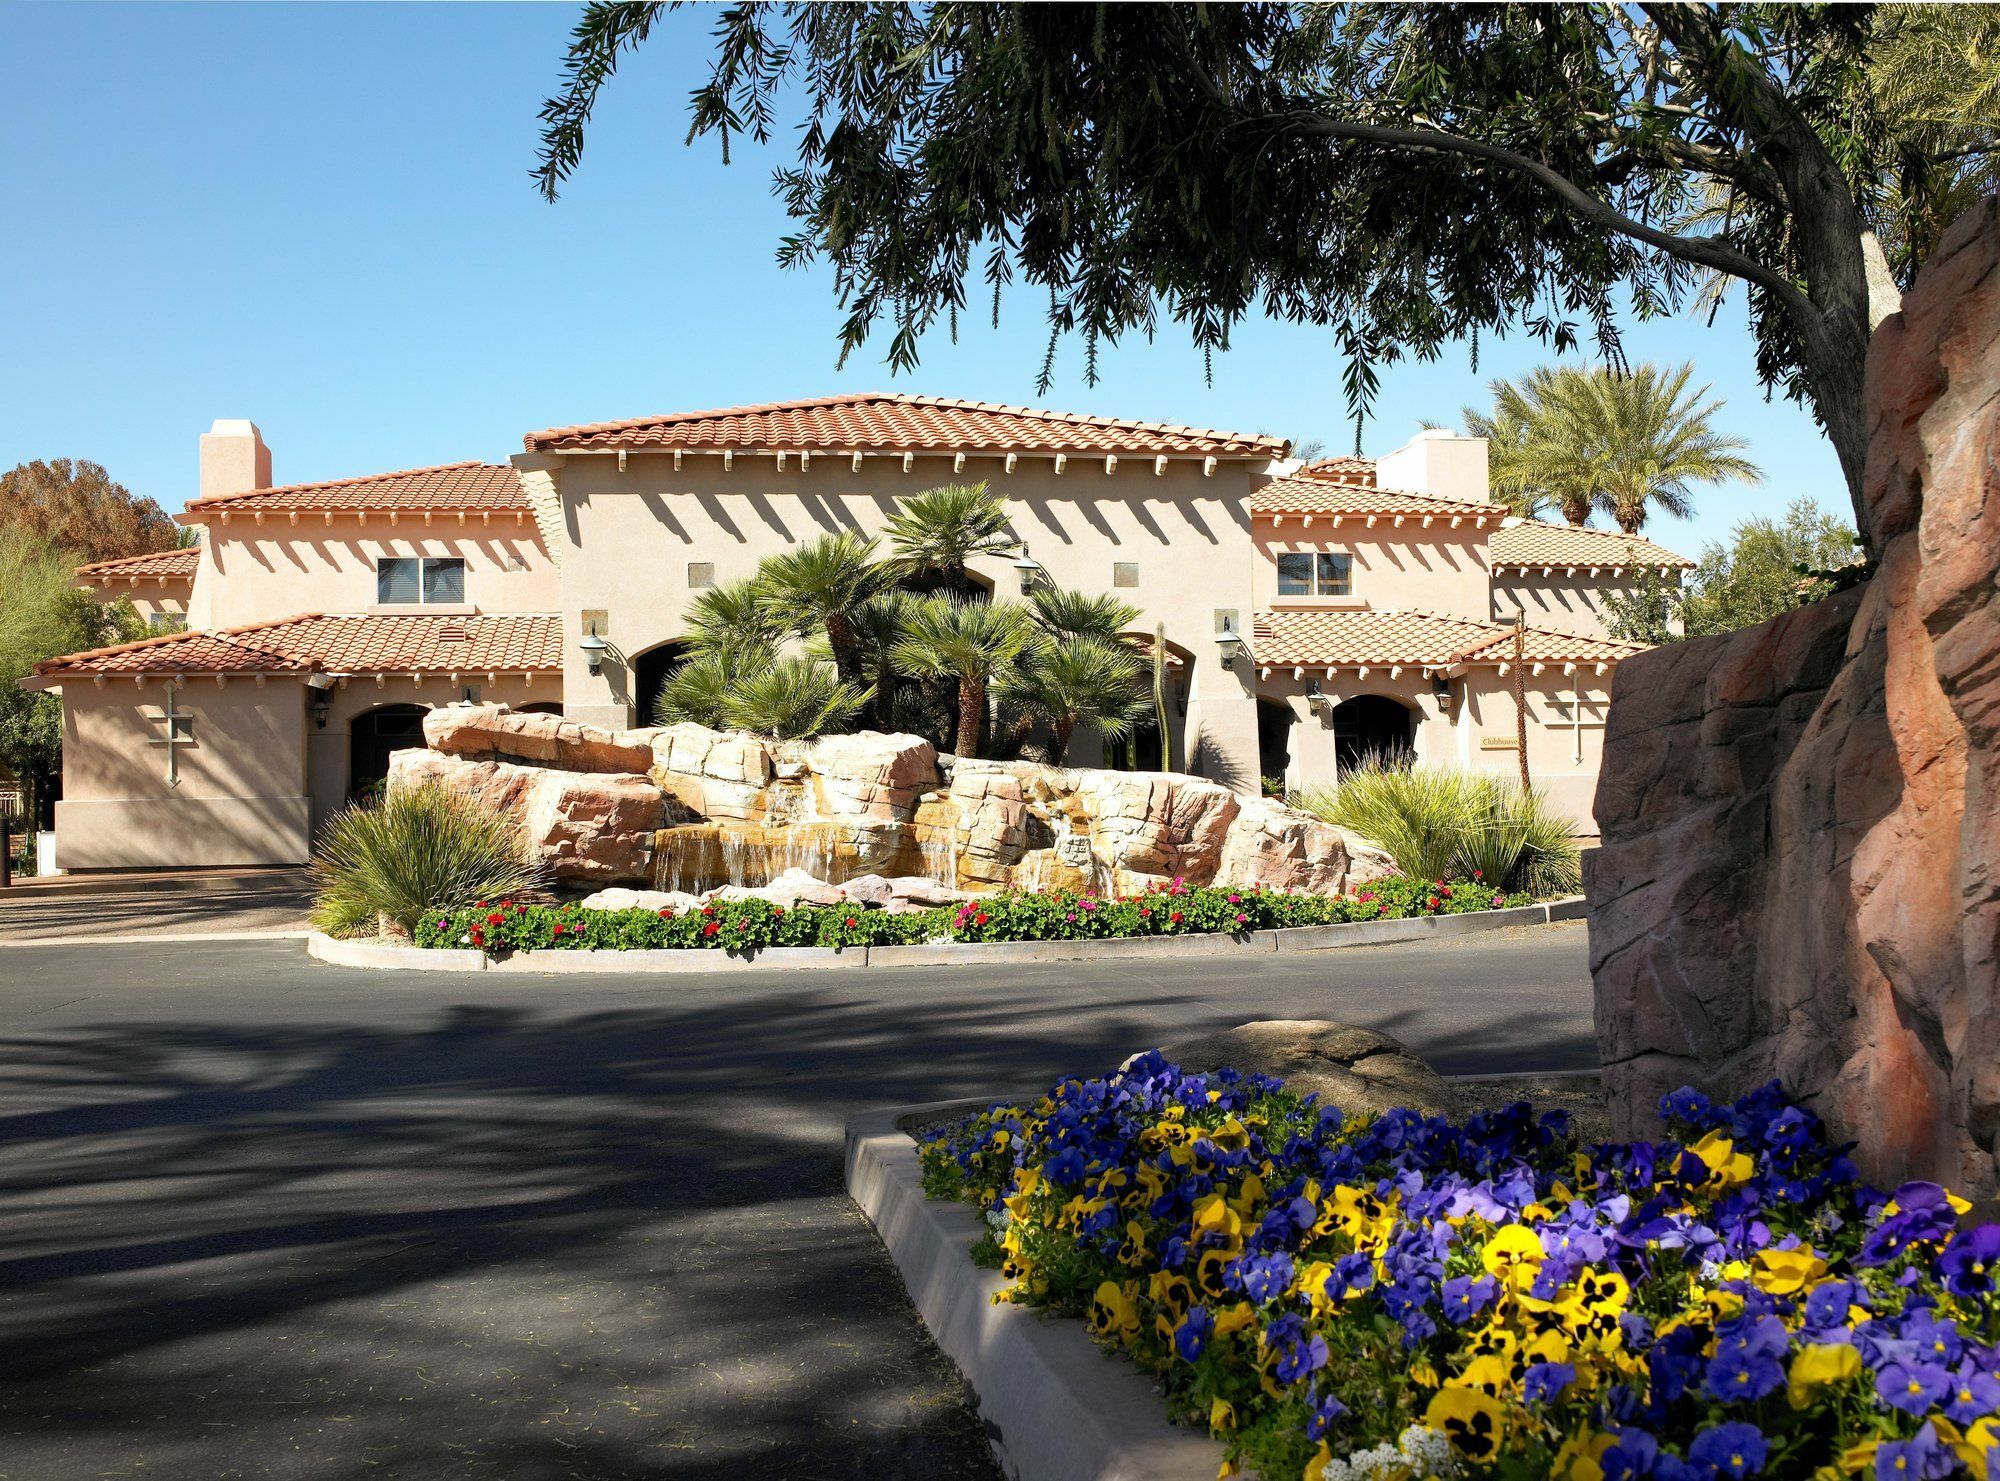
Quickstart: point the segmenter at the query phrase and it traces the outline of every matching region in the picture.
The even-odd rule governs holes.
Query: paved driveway
[[[840,1193],[840,1125],[855,1108],[981,1093],[1106,1066],[1163,1036],[1270,1016],[1335,1016],[1393,1031],[1450,1072],[1575,1068],[1592,1062],[1583,926],[1561,925],[1413,945],[1234,961],[634,978],[423,977],[364,973],[309,962],[298,942],[0,948],[0,1481],[101,1477],[798,1477],[992,1477],[982,1432],[953,1371],[928,1342],[867,1226]]]

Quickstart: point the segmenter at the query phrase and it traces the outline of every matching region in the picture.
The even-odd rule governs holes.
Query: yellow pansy
[[[1128,1336],[1136,1332],[1139,1324],[1136,1283],[1121,1284],[1105,1280],[1094,1292],[1089,1324],[1091,1330],[1100,1335]]]
[[[1170,1270],[1157,1270],[1148,1278],[1147,1289],[1148,1299],[1165,1308],[1176,1317],[1183,1314],[1192,1300],[1192,1290],[1185,1278]]]
[[[1875,1456],[1880,1443],[1878,1439],[1871,1438],[1851,1446],[1840,1455],[1838,1462],[1840,1469],[1847,1474],[1873,1473]]]
[[[1238,1198],[1231,1200],[1231,1207],[1247,1218],[1265,1201],[1265,1186],[1261,1178],[1255,1172],[1245,1176]]]
[[[1213,1336],[1221,1338],[1254,1325],[1257,1318],[1255,1308],[1246,1302],[1236,1304],[1217,1313]]]
[[[1774,1295],[1794,1295],[1826,1273],[1827,1263],[1808,1247],[1795,1250],[1766,1249],[1759,1252],[1752,1262],[1751,1279],[1759,1289]]]
[[[1239,1239],[1243,1226],[1242,1219],[1221,1193],[1211,1193],[1197,1202],[1193,1209],[1192,1226],[1195,1236],[1214,1234],[1228,1240]]]
[[[1209,1426],[1212,1434],[1221,1434],[1233,1430],[1236,1424],[1236,1415],[1232,1404],[1219,1397],[1212,1401],[1209,1416]]]
[[[1314,1261],[1305,1265],[1298,1274],[1292,1290],[1307,1297],[1315,1315],[1324,1315],[1335,1309],[1345,1292],[1328,1295],[1327,1283],[1333,1273],[1333,1267],[1325,1261]]]
[[[1446,1387],[1463,1387],[1483,1392],[1496,1398],[1512,1384],[1512,1369],[1509,1363],[1496,1356],[1484,1355],[1475,1358],[1458,1374],[1447,1381]]]
[[[1602,1481],[1602,1458],[1616,1443],[1616,1436],[1585,1429],[1570,1437],[1558,1450],[1552,1465],[1552,1475],[1556,1481]]]
[[[1754,1163],[1749,1156],[1735,1151],[1734,1142],[1718,1131],[1711,1131],[1690,1149],[1706,1166],[1708,1173],[1704,1186],[1716,1190],[1737,1186],[1748,1181],[1754,1175]]]
[[[1206,1139],[1222,1151],[1239,1151],[1248,1149],[1249,1133],[1237,1117],[1231,1114],[1221,1126],[1206,1133]]]
[[[1481,1251],[1482,1264],[1488,1273],[1496,1276],[1505,1284],[1517,1289],[1523,1289],[1532,1284],[1536,1274],[1546,1257],[1539,1238],[1530,1230],[1520,1225],[1508,1225],[1499,1230],[1486,1244]]]
[[[1445,1386],[1433,1396],[1425,1410],[1425,1424],[1445,1434],[1457,1450],[1475,1463],[1484,1464],[1497,1456],[1504,1441],[1506,1430],[1506,1410],[1495,1398],[1477,1389]]]
[[[1308,1462],[1303,1474],[1302,1481],[1324,1481],[1325,1470],[1333,1458],[1331,1450],[1327,1443],[1322,1441],[1314,1455]]]
[[[1788,1375],[1788,1401],[1794,1409],[1803,1409],[1809,1405],[1814,1391],[1827,1384],[1852,1379],[1860,1374],[1862,1366],[1860,1355],[1853,1347],[1843,1344],[1808,1344],[1793,1358]]]

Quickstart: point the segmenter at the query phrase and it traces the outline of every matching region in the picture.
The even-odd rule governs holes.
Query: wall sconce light
[[[1450,700],[1451,694],[1451,684],[1449,678],[1441,673],[1432,675],[1432,692],[1435,698],[1442,702]]]
[[[601,675],[605,655],[609,648],[609,644],[593,630],[584,633],[578,640],[577,646],[585,655],[588,671],[592,676]]]
[[[1222,664],[1225,669],[1233,669],[1238,658],[1244,651],[1245,645],[1226,617],[1216,639]]]
[[[326,727],[332,702],[332,691],[335,681],[334,675],[316,672],[306,676],[307,695],[309,710],[316,729],[323,731]]]
[[[1043,567],[1030,556],[1027,542],[1023,540],[1020,547],[1020,554],[1011,564],[1019,574],[1020,588],[1023,595],[1031,594],[1039,575],[1043,573]]]
[[[1316,715],[1322,715],[1332,707],[1332,697],[1324,692],[1319,681],[1315,678],[1309,684],[1306,694],[1306,700],[1309,710]]]

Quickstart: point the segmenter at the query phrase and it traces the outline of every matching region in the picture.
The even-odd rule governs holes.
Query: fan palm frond
[[[1110,594],[1088,593],[1051,586],[1039,586],[1030,594],[1034,619],[1047,633],[1060,638],[1094,637],[1111,641],[1131,628],[1140,615],[1139,609]]]
[[[724,704],[724,717],[734,726],[763,733],[781,739],[797,739],[845,729],[865,707],[873,691],[843,681],[831,666],[807,657],[783,656],[739,679]]]
[[[906,615],[904,633],[892,649],[895,662],[908,673],[957,679],[959,690],[959,712],[955,751],[960,756],[976,756],[980,729],[985,717],[987,688],[1000,673],[1037,640],[1037,630],[1026,609],[1016,604],[937,596],[914,602]]]
[[[893,553],[890,563],[900,577],[935,573],[943,578],[947,589],[961,595],[970,594],[966,566],[974,556],[1002,553],[1017,543],[1009,531],[1004,501],[990,492],[986,484],[946,485],[907,497],[887,524],[886,533]]]
[[[1127,735],[1150,714],[1152,705],[1143,661],[1128,645],[1114,639],[1087,636],[1041,646],[1031,651],[1018,666],[1002,675],[994,688],[1001,701],[1051,729],[1051,756],[1060,762],[1077,728],[1089,724],[1109,740]]]
[[[664,680],[651,722],[661,724],[690,722],[714,728],[729,725],[728,710],[732,697],[747,679],[767,669],[776,659],[776,649],[770,644],[745,641],[732,646],[701,649]]]
[[[754,580],[770,622],[802,636],[823,629],[837,670],[844,681],[855,684],[860,678],[861,660],[853,629],[853,612],[887,585],[892,573],[876,560],[877,541],[853,531],[840,531],[797,546],[761,562]]]

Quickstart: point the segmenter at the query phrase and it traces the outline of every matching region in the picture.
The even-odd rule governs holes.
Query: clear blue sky
[[[539,103],[556,81],[572,5],[0,5],[0,55],[11,59],[0,125],[0,278],[7,354],[0,358],[0,469],[32,457],[91,457],[130,487],[178,510],[195,487],[197,436],[219,415],[258,421],[286,483],[468,458],[502,460],[539,426],[863,389],[895,389],[1029,403],[1045,335],[1032,292],[1007,304],[999,331],[968,321],[956,346],[935,335],[917,375],[892,378],[872,346],[835,369],[837,314],[825,272],[780,271],[772,251],[788,221],[770,194],[769,173],[787,154],[747,147],[724,169],[712,144],[683,147],[686,96],[701,72],[707,16],[682,15],[623,71],[600,108],[581,173],[553,207],[531,188]],[[1256,321],[1205,385],[1201,358],[1175,330],[1103,353],[1099,385],[1083,384],[1080,349],[1065,347],[1050,406],[1326,440],[1336,452],[1352,447],[1339,392],[1340,359],[1327,333]],[[1762,398],[1740,310],[1726,309],[1712,330],[1691,319],[1630,330],[1632,359],[1694,360],[1770,477],[1760,489],[1709,492],[1697,520],[1648,531],[1690,553],[1749,513],[1774,513],[1801,493],[1846,510],[1833,452],[1802,409]],[[1539,364],[1544,352],[1526,337],[1485,346],[1478,375],[1463,354],[1388,369],[1366,451],[1387,452],[1427,419],[1456,423],[1461,405],[1485,403],[1484,380]]]

